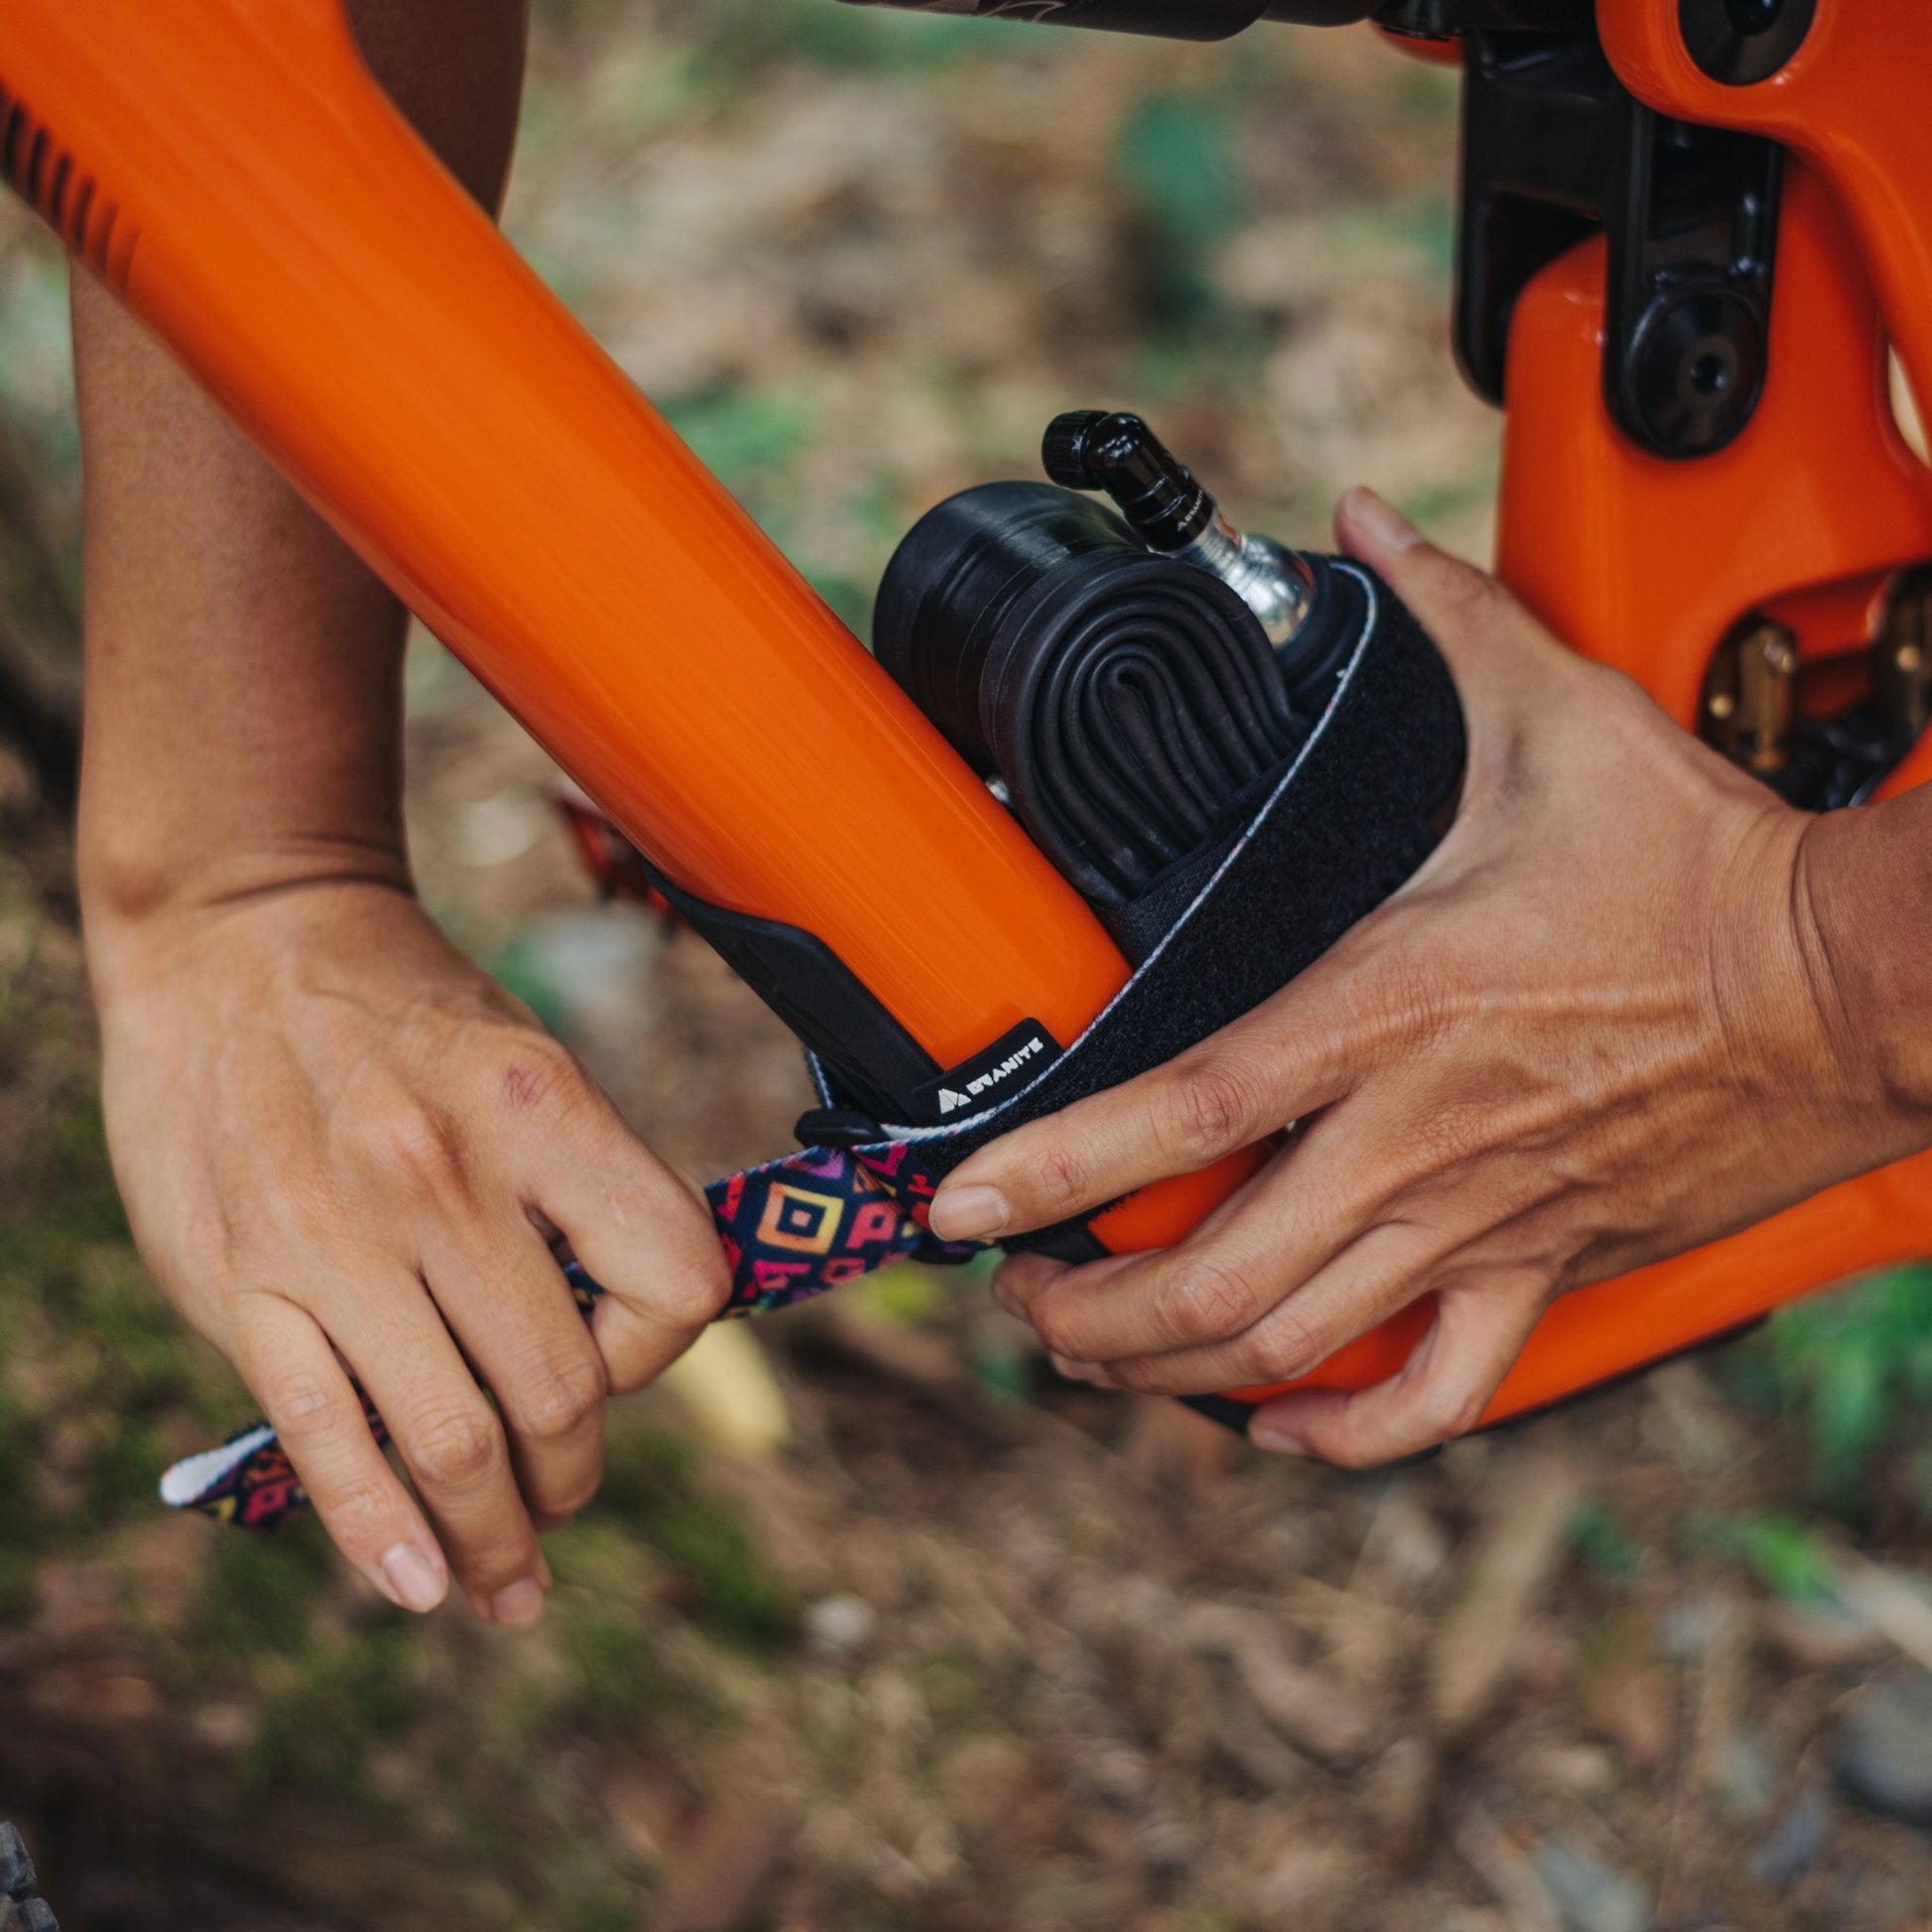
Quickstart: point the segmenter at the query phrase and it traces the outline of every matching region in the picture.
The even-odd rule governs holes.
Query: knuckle
[[[1056,1216],[1074,1211],[1086,1201],[1090,1171],[1089,1163],[1081,1150],[1064,1142],[1046,1148],[1039,1158],[1035,1172],[1035,1181],[1042,1206]]]
[[[1204,1166],[1254,1138],[1252,1124],[1257,1110],[1253,1074],[1234,1058],[1222,1054],[1194,1058],[1177,1070],[1169,1099],[1169,1114],[1173,1145],[1188,1159]]]
[[[1247,1327],[1253,1318],[1254,1289],[1244,1269],[1210,1250],[1189,1259],[1175,1271],[1164,1301],[1162,1325],[1172,1339],[1182,1345],[1197,1345],[1223,1340]]]
[[[1324,1358],[1328,1349],[1306,1320],[1285,1309],[1271,1317],[1258,1354],[1256,1366],[1265,1380],[1291,1381],[1313,1370]]]
[[[365,1481],[354,1481],[319,1500],[318,1507],[324,1511],[333,1534],[352,1541],[370,1533],[386,1522],[392,1513],[392,1497],[377,1483]]]
[[[1624,722],[1638,722],[1651,726],[1656,716],[1656,703],[1636,680],[1622,669],[1566,650],[1556,661],[1566,673],[1574,676],[1582,692]]]
[[[732,1282],[722,1251],[714,1251],[670,1272],[658,1301],[670,1322],[681,1328],[702,1328],[720,1313],[731,1294]]]
[[[1064,1306],[1059,1298],[1043,1294],[1029,1306],[1028,1317],[1036,1334],[1049,1351],[1069,1360],[1084,1359],[1082,1332],[1077,1310]]]
[[[1398,1164],[1418,1180],[1455,1169],[1478,1153],[1483,1142],[1480,1111],[1465,1106],[1444,1105],[1420,1116],[1411,1126],[1413,1154],[1409,1161]]]
[[[573,1110],[586,1097],[586,1079],[575,1056],[550,1035],[522,1031],[500,1057],[494,1080],[501,1104],[510,1112],[542,1112],[552,1114]]]
[[[261,1391],[265,1408],[283,1434],[293,1437],[313,1437],[341,1418],[345,1406],[342,1392],[322,1374],[304,1368],[276,1372],[267,1378]]]
[[[390,1106],[371,1128],[370,1152],[379,1163],[427,1195],[441,1197],[465,1191],[465,1162],[461,1136],[455,1122],[443,1112],[412,1098]]]
[[[179,1268],[175,1271],[193,1281],[214,1283],[232,1279],[240,1270],[244,1244],[233,1219],[211,1200],[196,1203],[184,1214],[176,1240]]]
[[[548,1442],[570,1437],[599,1413],[607,1396],[607,1383],[600,1359],[594,1352],[575,1353],[542,1361],[521,1378],[513,1397],[513,1415],[519,1431],[539,1441]]]
[[[1452,1018],[1448,985],[1440,964],[1432,957],[1417,957],[1411,947],[1396,947],[1379,964],[1366,990],[1371,1008],[1371,1031],[1393,1045],[1417,1049],[1439,1040],[1447,1031]]]
[[[558,1485],[546,1499],[547,1504],[543,1525],[546,1531],[563,1526],[591,1505],[601,1488],[602,1468],[595,1466],[574,1480]]]
[[[409,1441],[410,1460],[423,1481],[435,1488],[460,1489],[472,1487],[493,1475],[502,1465],[506,1454],[501,1435],[487,1411],[465,1409],[430,1415],[418,1424]]]
[[[1429,594],[1446,615],[1466,622],[1478,621],[1499,609],[1505,601],[1501,587],[1494,579],[1461,560],[1434,550],[1419,562],[1427,574]]]

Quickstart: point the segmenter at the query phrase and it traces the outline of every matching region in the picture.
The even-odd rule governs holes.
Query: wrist
[[[262,832],[211,841],[200,848],[104,831],[90,822],[83,805],[76,850],[77,883],[83,913],[104,923],[130,927],[185,916],[315,883],[367,882],[408,890],[411,878],[401,830],[371,833]]]
[[[1911,1133],[1913,1147],[1932,1143],[1932,1033],[1925,1020],[1932,979],[1932,880],[1925,850],[1927,814],[1918,795],[1882,805],[1828,813],[1808,821],[1799,850],[1793,892],[1794,919],[1806,937],[1820,1004],[1838,1053],[1858,1073],[1862,1102]]]
[[[1728,1072],[1737,1105],[1779,1122],[1778,1136],[1810,1190],[1912,1153],[1927,1144],[1932,1116],[1918,1116],[1893,1087],[1887,1059],[1866,1018],[1860,952],[1843,944],[1835,894],[1821,888],[1841,877],[1840,830],[1827,821],[1765,800],[1750,816],[1713,882],[1712,972]]]
[[[200,864],[152,865],[82,857],[78,870],[80,907],[87,960],[96,1000],[104,1012],[181,969],[206,970],[207,945],[233,946],[267,919],[283,932],[313,916],[340,923],[350,901],[370,894],[388,905],[414,896],[406,857],[397,846],[334,839],[307,839],[211,854]]]

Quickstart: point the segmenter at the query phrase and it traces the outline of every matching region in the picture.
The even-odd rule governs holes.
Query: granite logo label
[[[1054,1061],[1062,1051],[1051,1035],[1040,1024],[1029,1021],[1008,1033],[974,1059],[952,1068],[920,1091],[923,1117],[943,1121],[975,1111],[1005,1096],[1003,1090],[1020,1087]]]

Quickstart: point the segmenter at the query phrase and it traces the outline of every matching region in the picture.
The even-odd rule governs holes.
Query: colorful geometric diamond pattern
[[[955,1266],[984,1252],[976,1245],[943,1243],[927,1230],[926,1217],[938,1180],[905,1144],[888,1143],[856,1150],[809,1149],[712,1183],[706,1191],[733,1282],[719,1319],[741,1318],[790,1306],[899,1260]],[[193,1509],[248,1529],[271,1529],[308,1504],[307,1492],[271,1427],[256,1422],[219,1448],[182,1461],[164,1475],[160,1493],[173,1508]],[[587,1318],[604,1293],[561,1243],[557,1257]],[[361,1398],[373,1438],[386,1448],[390,1435],[366,1395]]]

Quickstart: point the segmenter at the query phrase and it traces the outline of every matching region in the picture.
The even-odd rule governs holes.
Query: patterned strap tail
[[[902,1144],[886,1144],[858,1150],[810,1149],[712,1183],[705,1191],[732,1274],[732,1291],[719,1319],[740,1318],[799,1303],[898,1260],[956,1266],[984,1252],[976,1245],[945,1244],[929,1233],[924,1218],[937,1183]],[[186,1458],[167,1471],[160,1486],[162,1500],[176,1509],[194,1509],[248,1528],[271,1529],[308,1504],[307,1492],[271,1426],[257,1421],[216,1449]],[[560,1248],[559,1262],[587,1319],[604,1293],[569,1252]],[[358,1389],[372,1437],[386,1448],[389,1434],[371,1401]]]

